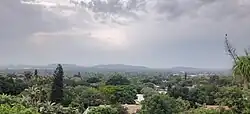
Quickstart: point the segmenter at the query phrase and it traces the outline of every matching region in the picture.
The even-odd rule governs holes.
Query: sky
[[[250,0],[0,0],[0,65],[19,64],[42,65],[55,63],[76,64],[86,66],[101,64],[120,64],[139,65],[156,68],[166,68],[180,66],[203,68],[230,68],[232,63],[230,58],[225,51],[224,44],[224,35],[228,33],[228,38],[239,54],[250,44]]]

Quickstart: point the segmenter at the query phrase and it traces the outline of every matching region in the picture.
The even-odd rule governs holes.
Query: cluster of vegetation
[[[250,114],[250,91],[249,87],[250,75],[250,57],[246,50],[246,55],[242,56],[238,56],[226,39],[226,45],[229,53],[234,61],[233,72],[233,76],[219,76],[215,75],[211,76],[203,76],[191,77],[186,74],[182,76],[144,75],[134,75],[126,76],[119,73],[113,73],[108,76],[98,73],[91,73],[91,75],[81,75],[81,73],[76,74],[73,76],[65,76],[62,66],[59,64],[54,73],[53,76],[42,76],[38,75],[39,70],[35,70],[34,73],[25,71],[22,77],[12,74],[0,75],[0,113],[7,114],[83,114],[84,112],[88,114],[126,114],[130,113],[124,105],[128,105],[132,104],[141,106],[140,110],[133,113],[144,114],[236,114],[240,113],[245,114]],[[140,102],[136,102],[137,94],[142,94],[145,98]]]

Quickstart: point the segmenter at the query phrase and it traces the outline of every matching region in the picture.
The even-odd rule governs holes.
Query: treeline
[[[136,113],[145,114],[153,114],[157,113],[162,114],[180,113],[189,114],[199,114],[202,112],[205,114],[226,114],[249,113],[250,102],[249,101],[249,90],[242,87],[239,80],[235,80],[232,76],[213,76],[207,77],[203,76],[199,77],[179,76],[173,76],[169,77],[161,76],[132,76],[126,77],[118,73],[114,73],[107,78],[104,78],[102,74],[98,73],[94,76],[84,77],[79,73],[73,76],[69,77],[64,76],[62,65],[58,65],[53,76],[41,76],[37,75],[38,70],[33,73],[24,73],[26,77],[19,77],[7,75],[0,76],[0,93],[1,101],[0,112],[4,112],[8,114],[18,113],[23,114],[52,114],[56,113],[61,114],[81,114],[88,109],[88,114],[128,114],[128,111],[124,104],[132,104],[140,106],[142,107]],[[144,100],[136,104],[137,94],[144,94]],[[218,109],[211,109],[206,107],[209,106],[216,106]]]

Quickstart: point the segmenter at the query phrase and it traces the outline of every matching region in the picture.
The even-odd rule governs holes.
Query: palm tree
[[[245,51],[245,55],[243,56],[238,56],[236,53],[236,49],[232,47],[232,46],[229,42],[227,38],[227,34],[226,33],[225,42],[225,46],[229,55],[231,56],[234,62],[233,68],[232,69],[234,78],[237,79],[238,79],[243,82],[243,87],[246,89],[248,89],[249,84],[250,80],[250,58],[249,53],[246,49]]]
[[[233,70],[233,76],[236,78],[234,79],[238,79],[242,81],[243,81],[243,85],[245,89],[248,89],[248,87],[250,80],[250,56],[246,55],[247,56],[240,56],[239,59],[235,60],[237,61],[235,62],[232,70]]]

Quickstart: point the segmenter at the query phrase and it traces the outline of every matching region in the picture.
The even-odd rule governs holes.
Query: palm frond
[[[229,56],[231,56],[235,63],[238,58],[239,60],[238,54],[237,56],[236,50],[230,43],[227,37],[227,33],[225,36],[225,43],[224,41],[225,45],[226,52],[227,52]]]

